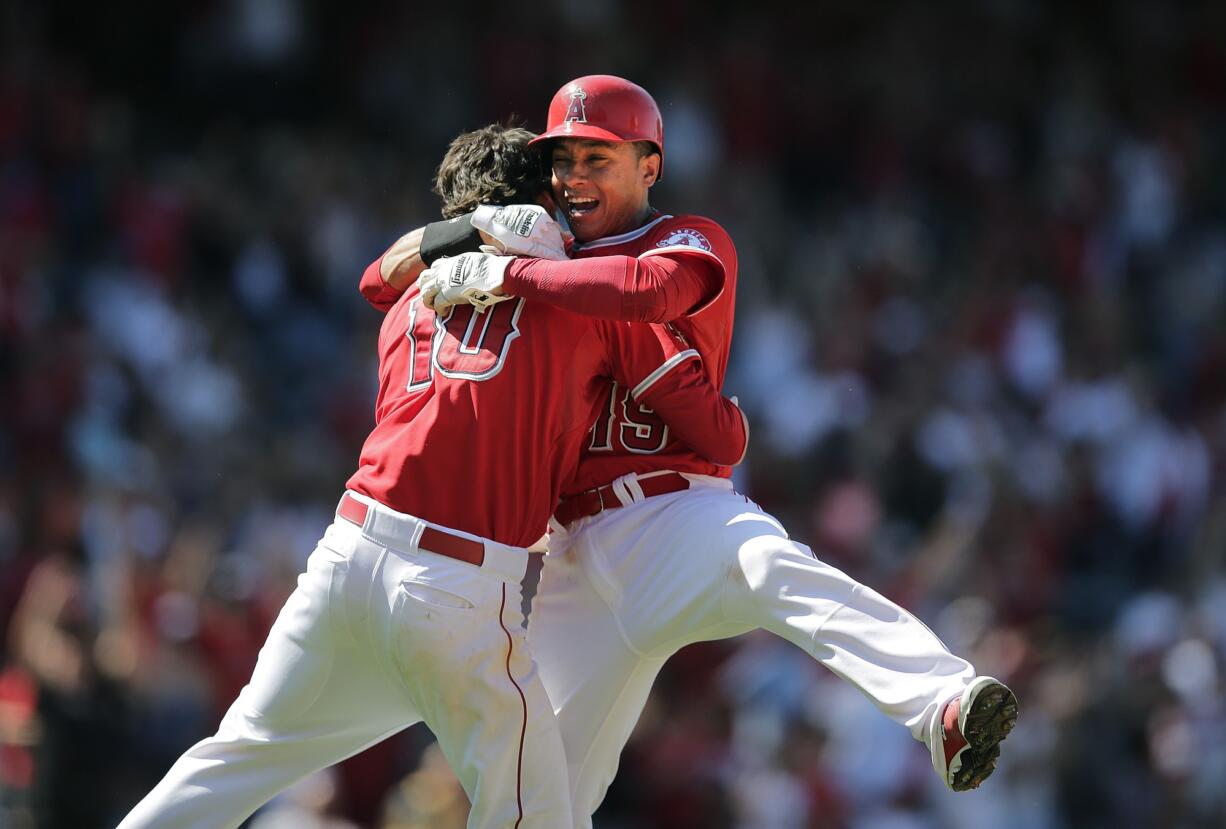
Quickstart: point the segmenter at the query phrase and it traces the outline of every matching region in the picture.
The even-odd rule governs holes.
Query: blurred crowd
[[[687,648],[665,668],[596,824],[599,829],[1146,829],[1226,826],[1226,6],[1214,2],[1002,0],[940,4],[563,0],[444,9],[286,0],[209,0],[188,4],[45,4],[16,0],[0,7],[0,827],[110,828],[188,745],[209,733],[248,676],[265,633],[327,522],[372,420],[378,318],[355,290],[363,267],[403,231],[437,217],[430,175],[452,135],[512,115],[540,130],[549,95],[569,77],[609,70],[645,85],[664,110],[667,165],[656,206],[711,216],[730,229],[741,258],[733,363],[726,390],[741,397],[755,431],[736,483],[822,556],[916,612],[954,649],[1017,690],[1023,712],[996,774],[979,792],[954,797],[936,781],[923,746],[795,648],[766,634]],[[295,788],[254,818],[251,827],[446,829],[463,826],[466,802],[420,726]]]

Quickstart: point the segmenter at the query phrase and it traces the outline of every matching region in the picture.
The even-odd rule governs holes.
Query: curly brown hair
[[[438,169],[433,189],[443,200],[443,217],[450,218],[468,213],[483,204],[533,203],[548,186],[540,154],[527,143],[537,136],[528,130],[510,125],[493,124],[486,127],[461,134],[452,141]]]

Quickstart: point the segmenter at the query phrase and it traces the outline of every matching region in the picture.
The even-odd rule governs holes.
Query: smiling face
[[[641,226],[651,211],[648,201],[649,189],[658,177],[661,157],[645,142],[608,142],[562,137],[551,142],[552,186],[555,199],[565,215],[578,241],[585,242],[629,231]]]

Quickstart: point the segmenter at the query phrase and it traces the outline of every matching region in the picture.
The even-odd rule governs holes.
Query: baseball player
[[[616,771],[618,758],[663,663],[683,645],[765,629],[789,640],[863,692],[877,707],[927,745],[937,775],[955,792],[976,788],[993,771],[1002,741],[1017,721],[1016,696],[997,679],[979,676],[912,614],[817,558],[808,547],[789,538],[781,524],[731,488],[728,469],[704,459],[680,444],[658,416],[636,405],[624,384],[613,383],[559,507],[528,635],[557,714],[569,766],[576,826],[587,826]],[[549,106],[547,131],[536,140],[551,154],[553,195],[575,234],[574,261],[518,260],[502,274],[488,269],[465,284],[448,283],[425,271],[422,289],[435,307],[503,295],[535,298],[591,316],[670,322],[700,353],[713,382],[722,386],[732,331],[737,260],[729,234],[709,218],[665,215],[650,207],[647,193],[661,172],[664,143],[659,109],[647,91],[619,77],[596,75],[576,79],[559,89]]]
[[[377,420],[326,533],[269,634],[250,682],[227,712],[216,734],[189,749],[122,823],[120,828],[207,829],[235,827],[279,790],[317,769],[341,760],[420,720],[429,725],[472,802],[469,827],[555,829],[572,824],[561,738],[522,629],[520,585],[531,544],[539,538],[594,419],[610,375],[632,389],[635,402],[659,411],[691,445],[718,463],[735,463],[743,453],[748,432],[739,408],[720,397],[701,369],[695,352],[663,328],[599,321],[525,299],[505,300],[481,314],[466,304],[437,313],[424,305],[414,288],[393,305],[381,328]],[[461,158],[485,158],[505,182],[529,171],[515,197],[528,202],[543,185],[526,130],[491,128],[458,137],[442,164],[447,171]],[[449,275],[462,282],[466,258],[448,260]],[[466,198],[482,185],[470,182],[467,190],[443,195]],[[685,417],[693,409],[707,413],[704,419]]]

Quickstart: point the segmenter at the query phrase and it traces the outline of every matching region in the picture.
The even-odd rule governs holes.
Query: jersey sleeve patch
[[[688,228],[680,228],[670,231],[656,243],[655,248],[680,247],[687,247],[699,249],[709,253],[713,252],[712,245],[706,236],[696,229]]]

